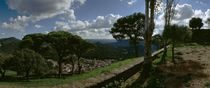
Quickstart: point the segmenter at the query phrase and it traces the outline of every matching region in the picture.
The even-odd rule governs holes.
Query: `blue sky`
[[[136,12],[140,12],[144,13],[144,0],[0,0],[0,38],[11,37],[15,37],[21,39],[25,35],[31,33],[48,33],[51,31],[64,30],[80,36],[87,39],[113,39],[109,32],[114,22],[119,18],[125,16],[130,15]],[[210,17],[210,0],[179,0],[176,10],[178,12],[175,16],[173,23],[184,25],[188,25],[188,21],[193,17],[199,17],[203,18],[204,23],[206,19]],[[163,14],[161,11],[156,17],[156,28],[154,33],[161,33],[163,29]],[[207,28],[210,26],[206,23],[203,28]]]

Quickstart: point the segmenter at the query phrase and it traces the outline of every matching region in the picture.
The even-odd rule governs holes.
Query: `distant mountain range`
[[[100,43],[104,44],[118,42],[114,39],[85,39],[88,41],[94,43],[100,42]]]
[[[87,41],[94,43],[98,43],[96,42],[108,45],[114,47],[120,48],[126,50],[128,52],[132,53],[133,56],[135,56],[135,51],[134,46],[129,43],[129,40],[125,40],[117,41],[114,39],[88,39]],[[140,41],[140,43],[138,45],[139,55],[142,56],[143,56],[144,52],[144,41]],[[158,49],[157,46],[153,45],[152,46],[152,51],[156,51]]]
[[[14,51],[19,49],[19,45],[21,41],[21,40],[18,39],[14,37],[9,37],[11,38],[4,38],[0,39],[0,52],[5,53],[12,53]]]

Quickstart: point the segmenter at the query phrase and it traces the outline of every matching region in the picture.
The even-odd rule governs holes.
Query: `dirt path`
[[[162,71],[163,72],[159,73],[165,77],[165,81],[164,82],[165,88],[210,88],[210,46],[205,46],[197,45],[195,46],[189,46],[179,47],[175,49],[176,55],[175,54],[176,62],[178,64],[174,64],[169,61],[165,64],[159,65],[158,66]],[[127,85],[131,85],[132,86],[138,84],[138,82],[136,83],[133,82],[137,81],[140,75],[140,73],[137,73],[137,74],[128,79],[123,85],[123,88]],[[172,51],[167,51],[170,52]]]
[[[190,88],[207,88],[207,86],[205,86],[205,84],[210,83],[210,46],[186,46],[188,47],[177,48],[178,51],[182,51],[184,54],[182,56],[184,60],[192,60],[194,62],[200,64],[194,67],[194,65],[192,68],[193,72],[191,72],[195,75],[192,75],[192,80],[189,81],[190,85]],[[194,69],[196,68],[201,68],[199,69]]]
[[[166,78],[165,82],[166,86],[166,88],[210,88],[210,86],[206,86],[210,84],[210,46],[202,46],[198,45],[200,46],[187,46],[176,48],[176,52],[182,53],[184,55],[176,55],[176,60],[177,64],[168,63],[165,65],[160,65],[160,67],[163,71],[163,74],[169,75],[173,75],[171,76]]]

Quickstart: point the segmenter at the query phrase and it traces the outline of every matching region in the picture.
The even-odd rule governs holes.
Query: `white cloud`
[[[205,17],[206,21],[207,21],[208,18],[210,18],[210,9],[208,9],[205,13]],[[205,23],[208,24],[204,26],[208,27],[209,30],[210,28],[210,22],[207,22]]]
[[[20,30],[20,29],[24,30],[26,26],[25,25],[29,22],[34,22],[39,21],[43,19],[51,18],[58,15],[63,14],[65,14],[65,16],[71,19],[75,19],[74,12],[71,8],[72,8],[72,4],[76,3],[77,2],[81,4],[84,4],[86,0],[6,0],[9,8],[17,11],[21,14],[29,14],[29,16],[19,16],[16,18],[12,18],[10,19],[10,23],[5,23],[1,25],[5,26],[1,28],[9,29],[7,28],[11,29]],[[7,26],[11,26],[12,27],[7,27]],[[15,27],[16,25],[17,27],[17,28]],[[24,24],[24,26],[22,25],[23,24]]]
[[[210,18],[210,9],[209,9],[204,12],[201,10],[196,10],[192,9],[192,6],[188,4],[184,4],[182,5],[178,4],[175,9],[175,16],[172,21],[171,23],[174,24],[183,25],[188,26],[189,24],[189,20],[193,17],[198,17],[202,18],[204,24],[203,28],[207,28],[208,26],[207,22],[206,24],[206,20],[209,16]],[[155,27],[154,34],[161,34],[163,32],[164,22],[164,13],[162,12],[157,18],[156,20],[155,18],[155,25],[156,23]]]
[[[24,31],[24,28],[29,24],[23,24],[23,25],[19,23],[9,23],[3,22],[1,25],[2,28],[5,29],[15,30],[20,31]]]
[[[209,18],[210,18],[210,9],[206,9],[208,10],[205,12],[206,19]]]
[[[74,15],[74,10],[72,9],[68,10],[63,14],[64,15],[60,18],[63,20],[69,19],[70,20],[75,20],[76,18],[75,13]]]
[[[53,31],[58,30],[63,30],[71,32],[71,33],[79,35],[84,38],[112,38],[111,33],[110,35],[109,31],[116,20],[122,16],[119,15],[109,14],[106,16],[99,16],[94,20],[92,22],[77,20],[71,20],[68,22],[61,22],[59,21],[55,22],[56,25],[57,26],[52,29]]]
[[[39,29],[43,27],[41,25],[37,25],[37,24],[33,26],[37,29]]]
[[[175,9],[174,21],[175,20],[184,20],[192,17],[194,13],[191,5],[187,4],[179,5],[178,3]]]
[[[119,15],[110,14],[104,17],[105,16],[98,16],[92,23],[90,27],[91,28],[97,28],[95,29],[100,28],[107,28],[111,27],[116,20],[122,16]]]
[[[202,1],[196,1],[197,4],[204,5],[208,5]]]
[[[202,10],[195,10],[194,13],[193,17],[197,17],[202,18],[204,17],[204,12],[203,14]]]
[[[50,32],[48,31],[44,31],[44,34],[48,34]]]
[[[127,2],[129,6],[130,5],[131,5],[137,2],[137,0],[132,0]]]

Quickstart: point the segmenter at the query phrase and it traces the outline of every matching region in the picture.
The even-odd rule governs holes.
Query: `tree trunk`
[[[72,59],[72,76],[74,73],[74,67],[75,69],[74,61]]]
[[[1,72],[1,77],[4,78],[5,76],[6,70],[2,69],[1,68],[0,74]]]
[[[29,81],[29,72],[31,71],[27,70],[25,76],[27,81]]]
[[[164,49],[163,54],[161,59],[161,63],[166,63],[166,59],[165,59],[167,55],[167,44],[165,40],[164,41]]]
[[[145,4],[146,8],[145,13],[146,13],[145,26],[144,41],[145,41],[144,44],[145,48],[144,46],[144,59],[143,70],[141,74],[140,84],[144,83],[149,76],[152,64],[151,50],[151,46],[152,36],[154,28],[154,12],[155,0],[147,0],[145,1],[146,5]],[[151,10],[150,15],[150,20],[149,17],[149,4],[150,6],[150,12]]]
[[[172,45],[172,62],[175,63],[176,63],[174,57],[174,48],[175,42],[173,40]]]
[[[61,56],[58,61],[59,70],[59,74],[58,75],[60,79],[62,76],[62,60],[61,62],[62,58]]]
[[[81,67],[82,69],[80,62],[80,56],[78,56],[78,72],[80,75],[81,71]]]
[[[138,52],[138,48],[137,43],[138,42],[134,41],[134,45],[136,57],[140,56],[138,55],[139,53]]]

